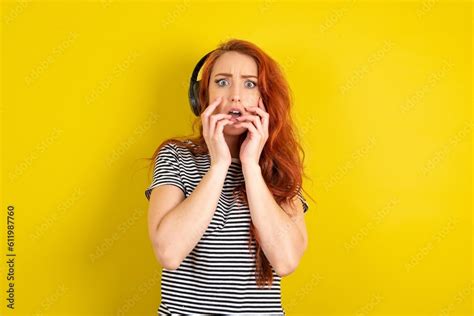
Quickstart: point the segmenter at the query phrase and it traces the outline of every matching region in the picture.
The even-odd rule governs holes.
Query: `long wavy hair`
[[[211,71],[217,59],[223,54],[230,51],[236,51],[253,57],[258,67],[258,82],[259,90],[269,116],[269,136],[261,154],[259,163],[263,177],[276,202],[280,205],[284,202],[294,206],[292,202],[299,189],[303,190],[302,185],[302,176],[308,178],[304,171],[305,152],[299,142],[295,127],[290,114],[292,103],[289,86],[278,63],[253,43],[244,40],[232,39],[220,44],[216,50],[210,54],[203,65],[199,92],[200,114],[206,109],[209,103],[208,92]],[[203,134],[202,122],[200,116],[194,120],[192,127],[193,134],[175,137],[165,140],[158,146],[150,160],[149,173],[149,178],[154,166],[154,162],[161,148],[170,142],[188,149],[195,155],[208,154],[208,149]],[[260,287],[267,285],[272,286],[273,282],[273,274],[271,265],[263,252],[255,232],[255,227],[251,221],[250,226],[249,249],[255,239],[256,284]],[[245,187],[245,182],[235,188],[233,195],[248,205]],[[248,132],[244,132],[239,139],[240,146],[245,139]],[[196,129],[199,130],[196,137]],[[296,214],[287,214],[291,216]]]

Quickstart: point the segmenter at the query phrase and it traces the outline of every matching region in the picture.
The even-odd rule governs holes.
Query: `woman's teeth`
[[[233,123],[240,122],[236,119],[242,115],[240,112],[241,111],[234,110],[232,111],[230,111],[227,113],[231,115],[230,121]]]

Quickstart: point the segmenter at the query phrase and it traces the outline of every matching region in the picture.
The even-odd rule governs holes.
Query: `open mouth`
[[[240,111],[234,110],[233,111],[229,111],[228,114],[231,114],[233,118],[240,117],[242,114],[241,115]]]

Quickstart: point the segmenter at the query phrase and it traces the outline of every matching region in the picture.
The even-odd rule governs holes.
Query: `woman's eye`
[[[227,83],[229,82],[225,79],[216,79],[215,82],[218,86],[222,87],[229,84]],[[249,80],[245,82],[246,86],[246,87],[251,88],[255,88],[257,86],[256,82]],[[226,82],[227,84],[221,84],[222,82]],[[250,85],[247,85],[247,83],[250,83]]]
[[[249,88],[253,88],[257,85],[256,84],[254,81],[250,81],[250,80],[245,83],[250,83],[253,85],[249,86]]]
[[[214,81],[216,82],[215,83],[219,84],[217,85],[220,86],[224,86],[219,83],[226,80],[224,79],[218,79]]]

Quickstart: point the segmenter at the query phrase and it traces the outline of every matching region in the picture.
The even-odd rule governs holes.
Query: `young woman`
[[[198,137],[171,138],[161,143],[152,157],[153,179],[144,193],[149,200],[149,234],[155,255],[162,267],[160,314],[210,313],[214,314],[243,313],[285,314],[281,301],[280,281],[282,277],[294,271],[307,247],[307,234],[304,217],[309,205],[301,194],[303,166],[298,150],[303,151],[297,140],[290,112],[291,108],[290,89],[277,63],[253,43],[234,39],[221,44],[204,62],[199,89],[200,114],[193,126],[199,125]]]

